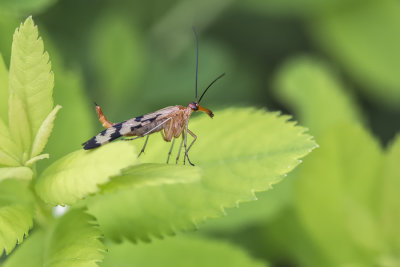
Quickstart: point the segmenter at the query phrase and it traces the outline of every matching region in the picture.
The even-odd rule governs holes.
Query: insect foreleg
[[[139,152],[138,159],[142,153],[144,153],[148,140],[150,135],[148,135],[147,134],[146,139],[140,153]]]
[[[174,145],[175,139],[175,137],[172,141],[170,149],[168,153],[167,159],[166,163],[168,164],[169,163],[169,159],[172,152]]]

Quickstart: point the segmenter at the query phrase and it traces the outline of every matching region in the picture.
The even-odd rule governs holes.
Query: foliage
[[[221,266],[400,266],[399,195],[400,122],[399,35],[400,2],[391,0],[292,0],[125,1],[91,0],[86,1],[6,0],[0,2],[0,247],[4,251],[0,265],[25,266],[74,266],[113,265],[178,266],[214,265]],[[226,76],[211,87],[200,104],[214,111],[215,118],[193,114],[188,127],[199,137],[189,154],[196,167],[174,164],[180,139],[175,145],[169,165],[164,164],[170,147],[158,134],[151,135],[145,154],[136,159],[144,140],[121,142],[117,141],[92,151],[83,151],[80,144],[102,130],[94,112],[93,101],[99,102],[110,121],[118,122],[168,106],[194,101],[195,47],[192,26],[196,28],[199,39],[199,62],[198,89],[200,94],[216,76],[225,71]],[[289,113],[315,137],[320,147],[305,157],[316,144],[287,116],[267,109]],[[41,39],[31,19],[20,25],[31,14],[39,26]]]
[[[197,145],[190,151],[198,166],[169,165],[158,163],[163,161],[162,152],[168,150],[162,141],[152,141],[148,148],[150,152],[139,161],[133,142],[114,142],[91,151],[81,149],[67,154],[37,171],[35,162],[48,158],[50,154],[40,154],[47,144],[61,106],[53,107],[52,96],[54,81],[48,54],[30,16],[14,33],[9,72],[3,63],[0,69],[4,78],[2,89],[9,91],[8,124],[1,118],[1,142],[0,189],[1,193],[0,222],[0,247],[8,256],[19,243],[18,249],[6,258],[5,266],[94,266],[103,259],[106,247],[101,240],[119,241],[123,239],[148,241],[197,227],[207,219],[223,216],[225,208],[237,206],[241,202],[256,200],[255,192],[266,191],[279,182],[300,163],[300,159],[312,151],[316,144],[303,127],[297,125],[287,116],[252,108],[233,108],[217,111],[218,116],[211,122],[206,116],[193,119],[189,127],[201,136],[202,146]],[[211,258],[226,254],[236,266],[260,265],[237,247],[218,241],[190,237],[161,246],[191,250],[206,247]],[[60,217],[53,216],[51,210],[56,205],[70,205],[69,210]],[[247,138],[249,126],[255,131],[252,139]],[[106,264],[120,261],[110,256]],[[180,265],[184,265],[189,259],[182,257]],[[220,131],[213,131],[216,124]]]

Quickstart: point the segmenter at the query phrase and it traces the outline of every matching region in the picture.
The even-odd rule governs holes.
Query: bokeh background
[[[254,106],[290,114],[302,124],[308,127],[316,139],[329,129],[333,121],[359,122],[379,149],[385,149],[400,129],[400,2],[392,0],[296,0],[252,0],[244,1],[222,0],[187,1],[171,0],[128,1],[90,0],[81,1],[29,0],[0,0],[0,52],[8,66],[13,30],[31,14],[49,52],[55,75],[54,102],[63,106],[47,149],[52,158],[38,167],[38,171],[62,155],[80,148],[80,144],[102,129],[95,115],[93,101],[99,103],[110,120],[117,122],[170,105],[185,105],[194,99],[195,57],[195,44],[191,26],[196,26],[199,37],[199,89],[203,89],[216,77],[224,71],[227,75],[212,87],[201,103],[218,114],[218,110],[232,106]],[[242,204],[240,209],[229,210],[226,218],[209,222],[197,233],[232,243],[244,249],[253,257],[274,266],[365,266],[369,265],[400,266],[399,249],[380,250],[365,243],[379,243],[376,239],[353,242],[344,234],[335,239],[333,235],[322,239],[302,217],[307,213],[298,212],[296,188],[301,176],[314,176],[316,182],[306,190],[319,191],[324,186],[317,181],[324,175],[323,169],[319,176],[304,170],[301,175],[292,174],[272,190],[258,195],[260,201]],[[339,226],[334,223],[319,231],[323,233],[337,233]],[[324,214],[326,222],[332,221],[331,214]],[[363,138],[362,134],[354,133],[355,138]],[[250,139],[253,130],[248,129]],[[361,228],[370,229],[362,223]],[[313,205],[321,199],[315,199]]]

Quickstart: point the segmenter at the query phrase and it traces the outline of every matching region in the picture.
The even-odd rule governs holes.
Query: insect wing
[[[107,129],[101,132],[86,142],[82,144],[85,150],[96,148],[100,146],[108,143],[122,136],[138,136],[142,137],[157,131],[161,130],[162,125],[168,120],[169,116],[180,109],[178,106],[171,106],[157,111],[133,118],[123,122],[115,124]]]

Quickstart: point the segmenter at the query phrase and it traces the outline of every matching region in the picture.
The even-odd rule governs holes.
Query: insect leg
[[[193,132],[188,129],[187,130],[187,131],[194,139],[189,146],[187,150],[188,153],[190,149],[194,143],[197,139],[197,137]]]
[[[172,140],[172,143],[169,151],[168,154],[166,163],[168,164],[169,163],[169,159],[172,152],[174,146],[175,138]]]
[[[184,133],[184,139],[185,137],[184,144],[185,151],[184,162],[184,166],[185,164],[185,159],[187,158],[188,161],[190,165],[194,166],[194,165],[190,160],[188,156],[187,141],[188,126],[188,122],[186,125],[186,129]]]
[[[179,159],[182,148],[182,146],[184,141],[184,137],[182,134],[182,141],[181,141],[177,156],[176,160],[176,164],[177,164]]]
[[[103,127],[108,128],[114,125],[115,123],[110,122],[105,116],[102,111],[101,107],[95,103],[96,107],[96,112],[98,116],[100,122],[102,123]]]
[[[147,134],[146,139],[140,153],[139,152],[138,159],[142,153],[143,153],[145,149],[150,135],[148,135]]]

